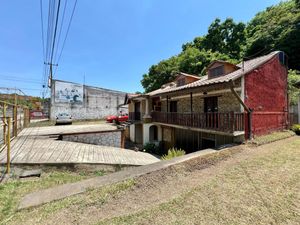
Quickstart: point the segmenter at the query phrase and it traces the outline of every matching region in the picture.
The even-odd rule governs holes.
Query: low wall
[[[90,132],[74,133],[64,134],[60,135],[60,139],[64,141],[68,141],[75,142],[91,144],[97,145],[108,146],[113,147],[124,148],[125,142],[125,138],[124,131],[122,130],[108,130],[104,131]]]

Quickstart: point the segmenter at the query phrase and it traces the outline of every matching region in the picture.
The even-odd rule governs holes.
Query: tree
[[[204,50],[200,50],[194,47],[188,46],[185,50],[178,55],[170,58],[171,59],[161,61],[156,65],[151,66],[147,74],[144,74],[141,83],[145,90],[145,92],[149,92],[160,88],[164,84],[173,81],[178,72],[182,72],[200,76],[205,74],[205,69],[211,61],[219,59],[223,60],[232,61],[227,55],[216,52],[208,51]]]
[[[191,42],[186,43],[182,46],[183,52],[189,47],[194,47],[200,50],[205,50],[215,52],[219,52],[227,55],[234,59],[238,59],[241,57],[241,53],[246,41],[245,30],[245,24],[240,22],[241,23],[235,23],[232,18],[228,18],[221,24],[221,20],[217,18],[212,23],[209,27],[207,35],[201,37],[197,37]]]
[[[143,75],[143,80],[142,78],[141,83],[144,88],[146,93],[160,88],[162,85],[173,80],[175,76],[175,72],[179,71],[178,70],[178,58],[179,57],[175,56],[165,60],[164,60],[160,62],[156,65],[152,65],[149,70],[148,73]]]
[[[289,60],[289,68],[296,70],[300,70],[300,0],[289,0],[270,7],[259,13],[251,20],[247,26],[243,23],[235,23],[232,18],[228,18],[223,22],[217,18],[211,24],[206,35],[194,38],[194,40],[182,45],[182,52],[177,55],[162,61],[155,65],[151,66],[147,74],[144,74],[141,82],[146,92],[160,88],[162,84],[172,81],[178,71],[199,75],[205,74],[205,67],[212,61],[218,59],[226,60],[231,62],[236,63],[244,57],[256,57],[260,55],[264,55],[274,50],[281,50],[288,54]]]
[[[288,84],[289,100],[291,105],[296,105],[299,97],[300,95],[300,89],[295,87],[294,85],[299,82],[300,82],[300,72],[295,70],[289,70],[288,77]]]
[[[246,56],[255,55],[257,56],[262,55],[274,50],[281,50],[285,52],[289,57],[289,68],[294,69],[300,70],[300,57],[298,56],[300,51],[300,10],[296,8],[296,5],[294,1],[287,1],[271,7],[269,7],[264,11],[257,14],[250,22],[247,27],[247,39]]]

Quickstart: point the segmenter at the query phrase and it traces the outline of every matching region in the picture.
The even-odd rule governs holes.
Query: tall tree
[[[235,23],[232,18],[228,18],[222,23],[220,19],[216,18],[209,27],[207,35],[201,37],[197,37],[191,42],[187,43],[182,46],[183,52],[189,47],[195,47],[201,50],[209,50],[213,52],[219,52],[227,55],[234,59],[239,59],[241,56],[241,52],[246,41],[245,30],[245,24],[240,22],[241,23]]]
[[[246,55],[262,55],[274,50],[281,50],[287,53],[289,57],[289,68],[300,70],[300,59],[299,55],[300,49],[300,9],[296,7],[296,1],[287,1],[274,6],[268,8],[264,11],[257,14],[250,22],[247,27],[247,42]]]
[[[194,47],[188,46],[183,52],[176,56],[169,58],[171,59],[161,61],[156,65],[151,66],[147,74],[144,74],[141,83],[145,90],[145,92],[149,92],[159,88],[164,84],[168,82],[173,81],[178,72],[183,72],[196,75],[201,75],[205,74],[205,68],[211,61],[219,59],[223,60],[227,60],[231,61],[227,55],[217,52],[208,51],[204,50],[200,50]]]

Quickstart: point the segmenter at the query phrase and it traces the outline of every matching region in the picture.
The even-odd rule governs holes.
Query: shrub
[[[168,150],[168,154],[167,155],[163,155],[161,159],[164,160],[166,160],[174,158],[180,156],[184,155],[187,153],[184,150],[175,148],[172,148]]]
[[[154,143],[146,143],[144,146],[144,151],[148,153],[157,154],[158,148]]]
[[[298,135],[300,135],[300,124],[296,124],[292,126],[292,130]]]

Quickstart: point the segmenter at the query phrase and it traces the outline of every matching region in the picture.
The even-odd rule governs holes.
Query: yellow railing
[[[10,173],[10,143],[13,138],[17,137],[18,133],[25,127],[27,127],[30,121],[29,111],[28,107],[25,106],[12,104],[7,102],[3,101],[0,100],[0,152],[4,151],[6,148],[7,154],[7,162],[6,173]]]

